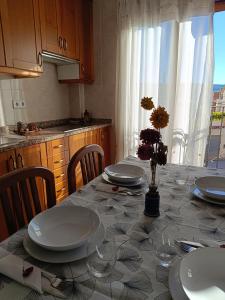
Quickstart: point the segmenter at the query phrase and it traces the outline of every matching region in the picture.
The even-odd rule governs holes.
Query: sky
[[[225,84],[225,11],[223,11],[214,14],[214,49],[215,61],[214,80],[214,84]]]

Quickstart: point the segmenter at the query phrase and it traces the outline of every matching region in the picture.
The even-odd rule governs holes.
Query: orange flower
[[[151,113],[150,121],[151,121],[153,126],[157,129],[163,128],[167,126],[169,121],[169,115],[165,109],[164,107],[159,106],[156,110],[155,108],[152,114]]]
[[[148,98],[150,97],[145,97],[141,99],[141,105],[144,109],[149,110],[153,109],[154,108],[154,104],[152,100],[152,97]]]

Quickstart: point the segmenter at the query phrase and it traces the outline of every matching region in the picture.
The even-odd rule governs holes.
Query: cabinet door
[[[3,39],[2,25],[1,24],[2,23],[1,18],[1,14],[0,14],[0,66],[4,66],[6,65],[5,56],[4,48]],[[1,12],[1,6],[0,8],[0,12]]]
[[[100,138],[99,143],[102,148],[103,148],[104,152],[105,162],[105,166],[110,165],[111,163],[111,152],[110,141],[110,137],[111,127],[110,126],[108,127],[100,128]]]
[[[87,145],[92,144],[99,144],[99,129],[94,129],[96,130],[91,130],[86,132],[86,143]]]
[[[7,151],[0,153],[0,176],[5,174],[15,169],[16,169],[16,165],[15,152],[14,150],[11,150]]]
[[[47,167],[46,147],[44,143],[40,144],[39,144],[21,148],[17,148],[16,150],[16,154],[17,168],[29,167],[34,166],[42,166]],[[42,199],[41,204],[41,209],[44,211],[47,207],[45,199],[45,189],[44,182],[41,178],[37,178],[37,181],[38,191],[40,199]]]
[[[70,0],[64,1],[65,0],[60,0],[61,25],[61,29],[63,40],[63,55],[70,58],[74,59],[78,59],[77,44],[77,19],[75,13],[75,7],[74,0]]]
[[[78,7],[79,12],[78,16],[79,35],[80,57],[80,81],[85,83],[92,83],[94,80],[94,75],[93,52],[93,12],[92,1],[90,0],[78,0],[77,9]]]
[[[12,0],[2,0],[2,9],[1,13],[2,17],[2,26],[4,41],[6,57],[6,65],[10,67],[31,71],[42,72],[41,46],[40,33],[39,13],[38,6],[38,0],[22,0],[18,1]]]
[[[60,13],[61,15],[60,9],[59,0],[39,0],[40,16],[41,24],[41,28],[42,48],[43,50],[51,52],[58,54],[62,54],[63,40],[61,33],[61,22]]]
[[[72,157],[74,153],[75,153],[81,148],[86,145],[86,133],[84,132],[85,133],[76,134],[69,137],[69,148],[70,158]],[[80,164],[79,163],[76,169],[76,180],[77,188],[81,187],[83,185],[83,181],[82,176]]]

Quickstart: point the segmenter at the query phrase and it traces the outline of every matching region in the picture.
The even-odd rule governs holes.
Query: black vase
[[[160,216],[159,206],[160,202],[160,196],[158,191],[157,190],[157,186],[149,186],[149,190],[146,194],[145,197],[145,207],[144,214],[149,217],[156,217]]]

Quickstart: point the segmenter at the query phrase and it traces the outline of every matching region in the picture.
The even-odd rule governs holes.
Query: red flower
[[[152,156],[154,151],[153,147],[149,144],[141,144],[143,145],[139,145],[137,152],[138,157],[142,160],[149,160]]]
[[[161,135],[160,135],[159,131],[158,131],[154,129],[146,128],[148,129],[141,130],[140,135],[140,141],[141,139],[143,143],[148,144],[148,143],[152,144],[159,143],[161,139]]]

